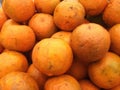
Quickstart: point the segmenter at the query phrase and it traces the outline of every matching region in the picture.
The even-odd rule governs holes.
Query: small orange
[[[80,2],[84,7],[86,11],[87,15],[94,16],[101,14],[106,6],[107,6],[108,2],[108,0],[79,0]]]
[[[43,90],[82,90],[80,86],[78,81],[76,79],[69,75],[62,75],[60,76],[54,77],[47,80],[45,84],[45,89]]]
[[[40,12],[49,14],[53,14],[54,10],[58,3],[59,5],[60,1],[61,0],[34,0],[37,11]]]
[[[120,6],[119,2],[120,4],[120,0],[109,0],[109,3],[105,9],[103,13],[103,19],[105,23],[109,26],[114,26],[112,25],[119,24],[120,22],[120,17],[119,19],[120,14],[119,10]],[[105,0],[101,0],[103,1]]]
[[[110,36],[111,40],[111,48],[110,48],[112,52],[116,53],[116,54],[120,55],[120,40],[119,42],[120,38],[119,40],[120,36],[120,29],[119,31],[120,28],[120,24],[117,24],[115,25],[109,29]]]
[[[45,83],[47,79],[47,76],[42,73],[32,64],[31,64],[28,69],[27,72],[27,73],[35,79],[38,84],[38,85],[40,89],[40,90],[43,89]]]
[[[68,43],[61,39],[51,38],[45,38],[47,39],[43,39],[36,44],[33,49],[32,54],[32,59],[33,63],[38,70],[39,70],[43,73],[49,76],[60,75],[65,73],[70,67],[72,63],[73,57],[72,49],[71,48]]]
[[[1,6],[0,9],[0,28],[1,30],[2,26],[4,23],[8,18],[5,14]]]
[[[79,80],[80,85],[82,90],[102,90],[98,87],[93,83],[89,80],[87,79],[81,79],[83,80]]]
[[[12,72],[6,75],[0,79],[0,90],[40,90],[35,80],[30,76],[28,76],[30,75],[24,72]]]
[[[68,74],[72,76],[78,80],[83,79],[87,77],[87,71],[88,73],[87,69],[88,70],[87,66],[89,66],[79,60],[78,58],[74,58],[73,61],[73,62],[70,68],[67,73]]]
[[[29,26],[25,25],[21,25],[17,23],[10,19],[11,20],[7,20],[4,24],[1,30],[0,37],[0,42],[1,44],[4,48],[17,51],[24,52],[28,51],[32,49],[35,43],[35,35],[33,31]]]
[[[71,34],[73,32],[61,31],[60,31],[55,33],[50,37],[54,38],[57,38],[65,40],[70,46]]]
[[[81,4],[75,0],[76,1],[73,0],[69,0],[71,1],[61,1],[56,7],[54,11],[53,18],[54,16],[54,21],[57,27],[61,29],[61,30],[68,31],[72,31],[75,27],[79,25],[83,22],[85,15],[85,10],[83,6],[81,5],[83,4]]]
[[[3,0],[2,7],[6,15],[14,20],[14,21],[19,22],[24,22],[30,19],[33,15],[35,11],[35,6],[33,2],[33,0]]]
[[[29,24],[29,26],[32,28],[35,33],[36,36],[38,40],[40,40],[44,38],[48,38],[57,31],[57,29],[55,25],[53,20],[53,16],[49,14],[41,13],[37,13],[30,19]]]
[[[28,67],[28,63],[27,59],[22,53],[14,51],[4,50],[0,55],[0,78],[9,73],[15,71],[20,71],[25,72],[26,71]]]

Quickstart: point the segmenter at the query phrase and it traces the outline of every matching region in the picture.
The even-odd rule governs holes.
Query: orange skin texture
[[[110,89],[104,89],[107,90],[120,90],[120,85],[117,86]]]
[[[87,65],[79,60],[78,58],[74,58],[73,61],[73,62],[70,68],[67,73],[68,74],[72,76],[78,80],[86,78],[87,76],[88,65]]]
[[[0,29],[1,29],[5,21],[7,21],[8,18],[5,14],[1,6],[0,11]]]
[[[55,25],[53,20],[53,16],[48,14],[42,13],[38,13],[40,14],[36,14],[30,19],[29,24],[29,26],[32,28],[35,33],[36,36],[38,40],[40,40],[44,38],[48,38],[52,36],[52,34],[54,34],[57,30],[56,26]]]
[[[53,18],[54,16],[54,21],[57,27],[61,29],[61,30],[68,31],[72,31],[75,27],[79,25],[83,22],[85,15],[85,10],[83,6],[79,2],[75,1],[61,1],[56,7],[54,11]]]
[[[49,76],[54,76],[64,74],[70,67],[72,63],[73,57],[73,56],[71,48],[68,43],[61,39],[49,38],[45,38],[47,39],[44,39],[38,42],[34,47],[32,53],[32,59],[33,63],[38,70],[39,70],[43,73]]]
[[[48,79],[46,83],[45,84],[45,89],[43,90],[82,90],[80,86],[78,81],[73,77],[69,75],[63,75],[59,76]]]
[[[114,87],[120,84],[120,57],[116,54],[112,52],[107,52],[109,53],[106,53],[104,57],[100,60],[92,63],[90,65],[89,63],[88,72],[89,76],[91,81],[99,87],[105,89],[109,89]]]
[[[84,7],[86,11],[87,15],[94,16],[98,15],[103,12],[104,8],[107,6],[108,2],[108,0],[79,0],[79,1]]]
[[[70,45],[71,36],[72,32],[62,31],[60,31],[55,33],[50,37],[55,38],[57,38],[62,39],[68,43]]]
[[[55,8],[60,2],[60,0],[34,0],[37,11],[40,12],[49,14],[53,14]]]
[[[32,64],[31,64],[28,69],[27,72],[27,73],[35,79],[38,84],[38,85],[40,89],[41,90],[42,90],[47,79],[47,76],[42,73]]]
[[[119,31],[120,27],[120,24],[117,24],[115,25],[109,29],[109,31],[111,39],[111,48],[110,48],[112,51],[113,52],[119,55],[120,55],[120,46],[119,48],[120,44],[120,41],[119,43],[120,39],[120,35]]]
[[[79,79],[79,83],[80,85],[82,90],[102,90],[100,88],[93,84],[90,80],[84,79],[80,80]]]
[[[87,23],[89,24],[84,24],[80,25],[73,30],[71,37],[71,46],[75,55],[80,59],[78,60],[80,60],[87,63],[91,62],[96,61],[102,58],[107,51],[109,50],[110,44],[110,36],[107,30],[98,24],[92,23]]]
[[[33,2],[33,0],[18,0],[20,1],[16,0],[3,0],[2,7],[6,15],[11,18],[17,22],[24,22],[30,19],[33,15],[35,11],[35,6]]]
[[[35,80],[30,76],[28,76],[30,75],[24,72],[12,72],[8,74],[1,78],[0,83],[0,89],[3,90],[39,90],[39,88]]]
[[[0,55],[0,78],[11,72],[16,71],[20,71],[25,72],[28,68],[28,62],[26,57],[22,54],[18,52],[14,51],[4,50],[6,51],[3,51]]]
[[[0,41],[4,48],[5,47],[7,49],[13,50],[17,51],[24,52],[31,50],[35,43],[35,35],[33,31],[29,26],[23,25],[18,24],[10,19],[11,20],[6,21],[1,30],[0,37]]]
[[[110,0],[109,4],[108,5],[105,9],[103,13],[103,19],[105,23],[109,26],[112,26],[116,24],[120,23],[120,17],[119,19],[120,14],[119,10],[120,6],[119,2],[120,4],[120,0]]]

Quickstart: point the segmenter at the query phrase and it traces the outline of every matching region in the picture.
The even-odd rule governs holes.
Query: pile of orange
[[[0,90],[120,90],[120,17],[120,9],[120,0],[2,0],[2,6],[0,9]]]

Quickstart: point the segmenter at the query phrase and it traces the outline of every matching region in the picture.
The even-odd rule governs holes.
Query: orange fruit
[[[61,39],[49,38],[45,38],[47,39],[43,39],[36,44],[33,49],[32,55],[32,59],[33,63],[38,70],[39,70],[43,73],[49,76],[60,75],[65,73],[70,67],[72,63],[73,57],[72,51],[71,48],[68,43]]]
[[[9,73],[15,71],[20,71],[25,72],[27,70],[28,66],[28,62],[26,57],[21,53],[14,51],[4,50],[6,51],[3,51],[0,55],[0,78]]]
[[[31,64],[28,69],[27,72],[27,73],[35,79],[38,84],[38,85],[40,89],[41,90],[42,90],[47,79],[47,76],[42,73],[32,64]]]
[[[35,11],[35,6],[33,2],[33,0],[18,0],[20,1],[16,0],[3,0],[2,7],[6,15],[11,18],[17,22],[24,22],[30,19],[33,15]]]
[[[79,1],[84,7],[86,11],[87,15],[94,16],[101,14],[106,6],[107,6],[108,2],[108,0],[79,0]]]
[[[29,22],[29,26],[32,28],[35,33],[38,40],[42,40],[41,39],[50,37],[51,35],[57,31],[57,29],[55,25],[53,20],[53,16],[49,14],[42,13],[38,13],[36,14],[31,18]]]
[[[0,79],[0,89],[3,90],[39,90],[38,86],[35,80],[30,76],[28,76],[30,75],[24,72],[12,72],[6,75]]]
[[[87,23],[89,24],[84,24],[80,25],[73,30],[71,37],[71,46],[75,55],[77,55],[81,61],[86,62],[91,62],[96,61],[102,58],[109,49],[110,45],[110,36],[108,32],[105,28],[98,24],[92,23]]]
[[[120,24],[117,24],[115,25],[109,29],[109,31],[111,39],[111,48],[110,48],[112,51],[113,52],[119,55],[120,55],[120,46],[119,48],[120,44],[119,40],[120,36],[120,30],[119,32],[120,27]]]
[[[83,22],[85,15],[85,11],[83,6],[79,2],[72,0],[68,1],[61,1],[56,7],[54,11],[53,18],[54,16],[54,21],[56,25],[56,26],[62,30],[67,31],[72,31],[75,27],[79,25]]]
[[[55,38],[57,38],[62,39],[68,43],[70,45],[71,36],[71,32],[64,31],[60,31],[55,33],[50,37]]]
[[[24,52],[31,50],[35,43],[35,35],[33,31],[29,26],[25,25],[21,25],[15,22],[10,19],[11,20],[7,20],[3,26],[2,30],[1,28],[0,39],[1,45],[7,49],[19,51]]]
[[[89,76],[92,82],[97,85],[97,86],[101,88],[108,89],[112,88],[118,85],[120,85],[120,57],[116,54],[112,52],[107,52],[109,53],[106,53],[104,57],[100,60],[92,63],[90,65],[89,63],[88,72]]]
[[[120,6],[119,2],[120,4],[120,0],[110,0],[109,3],[105,9],[103,13],[103,19],[105,23],[109,26],[112,26],[116,24],[120,23],[120,17],[119,19],[120,14],[119,10]],[[103,1],[105,0],[101,0]]]
[[[82,90],[80,86],[78,81],[76,79],[69,75],[62,75],[60,76],[54,77],[47,80],[45,84],[45,89],[43,90]]]
[[[54,10],[58,3],[59,5],[60,1],[61,0],[34,0],[37,11],[40,12],[44,13],[53,14]]]
[[[86,63],[80,62],[78,58],[74,58],[73,61],[73,62],[70,68],[67,73],[68,74],[72,76],[78,80],[83,79],[87,77],[87,69],[88,71],[87,66],[89,65],[84,64]]]
[[[79,80],[80,85],[82,90],[102,90],[100,88],[93,84],[90,80],[86,79],[81,79],[83,80]]]
[[[4,23],[8,18],[5,14],[1,6],[0,8],[0,29],[1,29]]]
[[[110,89],[104,89],[107,90],[120,90],[120,85],[117,86]]]

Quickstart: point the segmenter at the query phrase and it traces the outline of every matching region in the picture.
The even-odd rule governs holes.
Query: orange
[[[87,23],[89,24],[84,24],[80,25],[73,30],[71,37],[71,46],[75,55],[77,55],[81,61],[85,62],[89,62],[87,63],[91,62],[96,61],[102,58],[109,49],[110,45],[110,36],[108,32],[105,28],[98,24],[92,23]]]
[[[7,20],[3,26],[2,30],[1,28],[0,39],[1,45],[7,49],[18,51],[24,52],[28,51],[32,49],[35,43],[35,35],[33,31],[29,26],[25,25],[21,25],[15,22],[10,19],[11,20]]]
[[[33,63],[38,70],[39,70],[43,73],[49,76],[52,76],[64,74],[70,67],[72,63],[73,57],[72,51],[71,48],[68,43],[61,39],[49,38],[45,38],[47,39],[43,39],[36,44],[33,49],[32,54],[32,59]]]
[[[60,76],[54,77],[47,80],[45,84],[45,89],[43,90],[82,90],[80,86],[78,81],[76,79],[69,75],[62,75]]]
[[[43,89],[45,83],[47,79],[47,76],[42,73],[32,64],[31,64],[28,69],[27,72],[27,73],[35,79],[38,84],[38,85],[40,89],[40,90]]]
[[[120,85],[117,86],[110,89],[104,89],[107,90],[120,90]]]
[[[4,23],[8,18],[5,14],[1,6],[0,8],[0,29],[1,29]]]
[[[61,30],[68,31],[72,31],[75,27],[79,25],[83,22],[85,15],[85,10],[83,6],[81,5],[83,4],[81,4],[75,0],[76,1],[73,0],[69,0],[71,1],[61,1],[56,7],[54,11],[53,18],[54,16],[54,21],[57,27],[61,29]]]
[[[116,54],[112,52],[107,52],[109,53],[106,53],[104,57],[100,60],[92,63],[90,65],[89,63],[88,72],[89,76],[92,82],[97,85],[97,86],[101,88],[108,89],[112,88],[118,85],[120,85],[120,57]]]
[[[49,14],[42,13],[38,13],[36,14],[31,18],[29,22],[29,26],[32,28],[35,33],[38,40],[40,40],[44,38],[48,38],[49,37],[57,31],[57,29],[55,25],[53,20],[53,16]]]
[[[120,44],[119,39],[120,38],[120,34],[119,30],[120,28],[120,24],[117,24],[115,25],[109,29],[109,31],[111,39],[111,50],[117,54],[120,55],[120,46],[119,48]]]
[[[103,13],[103,19],[105,23],[109,26],[112,26],[116,24],[120,23],[120,17],[119,19],[120,14],[119,10],[120,6],[119,2],[120,4],[120,0],[109,0],[109,3],[105,9]],[[101,0],[103,1],[105,0]]]
[[[83,80],[79,80],[80,85],[82,90],[102,90],[100,88],[93,84],[90,80],[86,79],[81,79]]]
[[[0,78],[9,73],[15,71],[20,71],[25,72],[27,70],[28,66],[28,62],[26,57],[21,53],[14,51],[4,50],[6,51],[3,51],[0,55]]]
[[[55,33],[50,37],[55,38],[57,38],[62,39],[68,43],[70,45],[71,36],[71,32],[64,31],[60,31]]]
[[[79,1],[84,7],[86,11],[87,15],[94,16],[101,14],[106,6],[107,6],[108,2],[108,0],[79,0]]]
[[[35,80],[30,76],[26,73],[24,72],[12,72],[6,75],[0,79],[0,89],[3,90],[39,90],[38,86]]]
[[[34,0],[35,4],[36,7],[38,12],[46,13],[51,14],[53,14],[54,10],[58,3],[59,5],[60,1],[61,0]]]
[[[30,19],[33,15],[35,11],[35,6],[33,2],[33,0],[3,0],[2,6],[4,11],[7,16],[18,22],[24,22]]]
[[[68,74],[72,76],[78,80],[83,79],[87,77],[87,72],[88,68],[86,67],[89,65],[87,65],[79,60],[79,59],[75,57],[73,60],[73,62],[70,68],[67,73]]]

